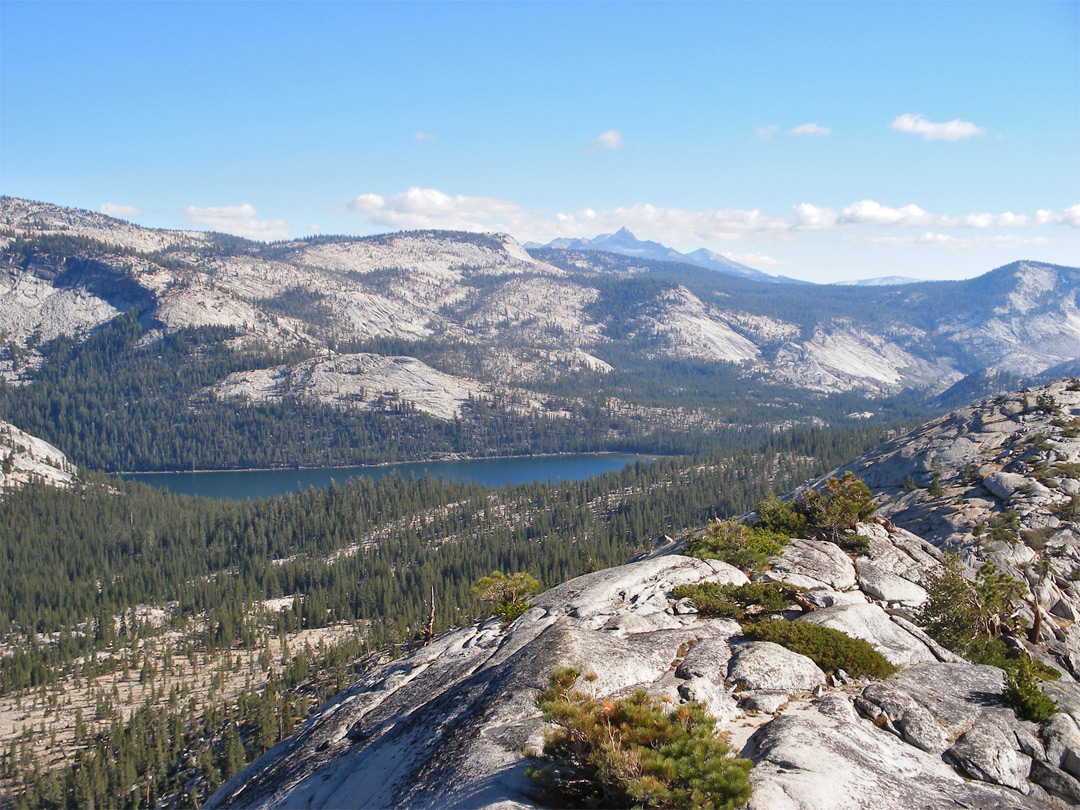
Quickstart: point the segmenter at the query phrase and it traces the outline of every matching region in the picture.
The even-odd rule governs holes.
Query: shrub
[[[528,597],[539,592],[541,588],[539,581],[529,574],[521,572],[508,576],[500,571],[493,571],[491,575],[480,578],[469,592],[483,602],[489,603],[492,607],[492,614],[502,619],[505,624],[512,622],[528,609],[529,605]]]
[[[1019,538],[1018,533],[1020,524],[1018,511],[1013,510],[1007,510],[1001,514],[993,516],[989,523],[991,529],[990,536],[991,540],[1015,545]]]
[[[1001,618],[1012,613],[1024,596],[1024,585],[990,563],[983,564],[972,584],[963,575],[963,565],[958,555],[950,554],[946,558],[940,571],[930,577],[926,585],[928,597],[917,618],[931,636],[948,648],[974,662],[998,667],[1006,673],[1003,700],[1019,718],[1041,722],[1057,710],[1057,706],[1038,689],[1036,679],[1049,680],[1061,677],[1058,671],[1018,651],[1010,649],[998,634]]]
[[[769,493],[757,503],[753,524],[755,528],[790,538],[800,536],[807,528],[806,518],[793,505],[783,501],[773,493]]]
[[[784,593],[791,587],[776,583],[751,583],[737,586],[706,582],[692,585],[680,585],[674,589],[673,594],[677,599],[690,598],[702,615],[726,617],[741,620],[749,613],[753,614],[783,610],[790,604],[790,598]]]
[[[948,554],[938,572],[930,575],[925,585],[928,597],[918,613],[918,621],[933,638],[954,652],[970,658],[984,641],[996,637],[1001,617],[1010,615],[1023,597],[1024,585],[1006,574],[991,563],[984,564],[973,583],[964,578],[962,561],[958,555]]]
[[[854,677],[871,676],[881,678],[887,677],[895,672],[895,667],[866,641],[853,638],[840,631],[804,622],[791,622],[773,619],[765,619],[744,626],[744,635],[747,639],[773,642],[810,658],[824,671],[833,672],[841,668]]]
[[[572,689],[581,671],[563,667],[552,672],[549,688],[540,694],[537,701],[545,719],[557,727],[547,734],[542,754],[533,758],[543,765],[529,769],[528,773],[556,796],[559,806],[596,807],[703,808],[707,810],[732,810],[745,804],[752,793],[748,777],[751,761],[733,756],[725,743],[715,737],[715,723],[698,703],[687,703],[667,713],[660,702],[641,689],[625,699],[597,699]]]
[[[702,559],[717,559],[735,566],[748,573],[763,569],[767,565],[769,558],[779,553],[788,541],[788,537],[732,521],[718,521],[710,524],[703,533],[693,538],[688,547],[687,554]]]
[[[1039,689],[1037,668],[1035,662],[1025,656],[1020,656],[1013,667],[1005,671],[1005,687],[1002,697],[1005,704],[1012,708],[1018,718],[1038,723],[1045,721],[1058,710],[1057,704]]]
[[[876,510],[870,490],[863,481],[849,471],[841,477],[827,479],[824,491],[810,490],[802,495],[797,508],[805,517],[809,526],[831,536],[835,540],[843,530],[853,529],[858,522],[864,521],[873,515]]]

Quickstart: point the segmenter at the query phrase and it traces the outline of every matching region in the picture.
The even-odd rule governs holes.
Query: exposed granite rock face
[[[778,810],[798,807],[802,810],[909,810],[916,808],[964,807],[969,808],[1033,808],[1046,806],[1014,790],[965,779],[939,757],[901,741],[866,721],[860,721],[846,697],[832,694],[815,705],[797,712],[787,713],[763,726],[751,739],[745,751],[756,763],[750,775],[754,791],[748,806],[752,810]]]
[[[1026,778],[1030,770],[1030,759],[1015,750],[1015,741],[996,725],[984,722],[977,724],[963,734],[945,754],[946,759],[954,763],[961,772],[973,779],[1009,787],[1027,795],[1030,791]]]
[[[0,494],[4,490],[22,487],[31,482],[38,481],[57,487],[69,487],[76,479],[76,468],[67,459],[64,453],[52,445],[19,429],[8,422],[0,421]]]
[[[790,584],[803,585],[806,579],[813,580],[835,590],[842,591],[853,588],[857,579],[855,569],[851,560],[836,544],[817,540],[797,538],[792,540],[772,567],[772,574],[778,578],[784,578],[785,573],[800,578]]]
[[[320,710],[292,736],[214,794],[209,806],[526,808],[548,802],[525,775],[524,747],[540,748],[545,727],[534,700],[554,667],[569,664],[597,676],[588,686],[597,696],[621,696],[641,687],[666,700],[703,702],[737,752],[752,759],[753,810],[968,808],[1054,808],[1080,805],[1080,686],[1074,677],[1080,660],[1080,586],[1068,575],[1080,560],[1078,516],[1048,511],[1065,502],[1062,488],[1016,487],[1004,504],[982,483],[966,505],[921,500],[918,493],[882,490],[893,518],[860,525],[857,531],[869,540],[866,554],[848,553],[826,540],[796,539],[764,577],[807,587],[802,610],[781,611],[783,618],[831,627],[866,640],[901,669],[888,680],[856,682],[842,672],[825,673],[810,659],[773,644],[747,641],[735,621],[705,617],[672,598],[675,586],[699,582],[746,583],[746,575],[724,563],[683,558],[671,544],[641,561],[574,579],[535,598],[534,606],[506,629],[493,620],[452,632],[370,672]],[[1043,634],[1038,646],[1009,637],[1011,647],[1062,669],[1062,678],[1041,687],[1062,709],[1040,726],[1019,720],[1003,702],[1003,671],[967,662],[940,646],[915,624],[917,605],[942,561],[941,549],[893,523],[906,515],[952,528],[935,538],[956,548],[974,567],[991,558],[1028,584],[1030,600],[1042,607]],[[993,437],[1008,436],[1013,461],[1038,459],[1026,437],[1053,424],[1030,415],[1017,396],[916,431],[912,448],[893,444],[862,462],[865,469],[906,473],[919,464],[952,487],[942,469],[979,463],[1005,445]],[[955,534],[951,507],[981,519],[1014,507],[1024,528],[1045,518],[1046,543],[984,543]],[[1063,459],[1080,456],[1062,435]],[[979,434],[948,434],[958,424]],[[1080,414],[1080,395],[1064,401]],[[1057,466],[1064,483],[1073,469]]]
[[[791,693],[810,690],[826,682],[825,673],[810,659],[771,642],[746,642],[735,647],[728,669],[728,680],[751,690]]]

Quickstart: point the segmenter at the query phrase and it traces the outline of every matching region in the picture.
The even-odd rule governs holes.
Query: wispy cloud
[[[255,240],[270,241],[288,238],[288,225],[283,219],[263,220],[257,219],[257,211],[249,202],[238,206],[206,207],[188,206],[183,213],[191,225]]]
[[[590,147],[591,151],[600,150],[613,150],[621,148],[623,144],[622,133],[613,129],[605,132],[593,139],[590,143]]]
[[[790,262],[774,258],[768,255],[756,252],[746,253],[736,253],[726,252],[722,254],[726,258],[758,269],[765,268],[776,268],[790,266]]]
[[[755,139],[761,141],[769,140],[775,136],[779,131],[780,127],[776,125],[770,125],[762,127],[755,127]]]
[[[421,131],[417,131],[414,135],[414,139],[419,142],[431,142],[436,140],[436,136],[432,134]]]
[[[987,130],[970,122],[957,119],[946,122],[934,122],[927,120],[922,114],[914,114],[906,113],[898,116],[892,123],[890,127],[901,132],[912,134],[923,135],[926,140],[936,140],[957,141],[985,134]]]
[[[1044,237],[1031,237],[1014,234],[1004,234],[992,236],[958,236],[941,232],[928,231],[917,235],[892,235],[866,236],[860,240],[862,244],[877,248],[885,247],[898,248],[937,247],[955,250],[1013,249],[1046,245],[1051,241]]]
[[[123,205],[115,204],[111,202],[107,202],[99,207],[99,212],[112,217],[121,218],[131,218],[139,216],[143,213],[143,209],[135,206]]]
[[[790,135],[801,136],[826,136],[831,135],[832,131],[830,128],[814,123],[806,123],[796,126],[790,130]]]
[[[993,231],[1053,225],[1080,227],[1080,204],[1059,213],[1043,209],[1032,215],[1011,212],[951,214],[930,212],[915,204],[893,207],[867,198],[839,208],[803,202],[793,207],[788,215],[775,216],[756,209],[681,209],[642,204],[600,210],[588,208],[570,212],[534,211],[505,198],[453,195],[434,189],[415,187],[390,197],[366,192],[336,209],[358,213],[370,226],[395,229],[438,228],[477,231],[506,231],[520,238],[545,242],[557,237],[589,237],[626,227],[639,236],[681,246],[745,240],[794,240],[803,231],[843,231],[855,238],[878,239],[882,245],[932,245],[936,239],[944,246],[992,244],[994,239],[1004,246],[1009,238],[1017,244],[1038,244],[1027,240],[1036,236],[1015,237]],[[767,257],[757,254],[743,254],[747,263],[768,267]],[[956,233],[939,233],[942,229],[950,231],[982,231],[984,236],[961,236]],[[909,231],[901,236],[888,236],[888,231]],[[911,235],[913,228],[922,229],[922,234]]]

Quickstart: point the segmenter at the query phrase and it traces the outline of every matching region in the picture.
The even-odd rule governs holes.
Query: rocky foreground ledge
[[[544,801],[526,770],[525,748],[541,748],[545,725],[535,701],[555,666],[572,666],[597,675],[590,687],[598,696],[621,696],[641,686],[657,697],[703,702],[734,750],[753,760],[751,809],[824,808],[1032,808],[1080,806],[1080,686],[1078,680],[1080,594],[1071,578],[1080,539],[1068,510],[1080,448],[1071,420],[1080,414],[1080,395],[1064,383],[998,400],[939,421],[861,460],[862,473],[874,468],[882,480],[870,480],[892,519],[858,525],[865,551],[848,553],[829,541],[793,539],[765,576],[807,589],[804,607],[785,612],[787,620],[825,625],[869,642],[900,670],[884,681],[825,674],[812,660],[773,643],[746,640],[735,621],[704,617],[672,595],[675,586],[703,582],[745,584],[746,575],[726,563],[689,558],[669,547],[644,560],[577,578],[536,597],[532,608],[505,629],[497,620],[443,634],[430,645],[371,671],[325,706],[297,732],[221,788],[207,807],[538,807]],[[1028,654],[1061,671],[1061,679],[1042,685],[1061,710],[1041,724],[1019,720],[1002,701],[1002,670],[965,661],[934,642],[913,620],[944,555],[938,545],[952,545],[975,567],[991,556],[1029,586],[1029,616],[1039,610],[1042,629],[1037,643],[1013,638]],[[932,543],[896,525],[906,512],[925,520],[946,509],[963,510],[971,527],[962,527],[951,510]],[[1015,543],[974,529],[1014,511]],[[962,433],[965,426],[1004,425],[1008,427]]]

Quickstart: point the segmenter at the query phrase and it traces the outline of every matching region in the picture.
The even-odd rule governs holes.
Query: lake
[[[551,456],[420,462],[361,467],[157,473],[123,474],[123,478],[161,487],[178,494],[243,500],[292,493],[301,489],[326,487],[333,480],[340,484],[360,476],[366,476],[376,480],[396,472],[407,478],[411,475],[418,478],[428,475],[449,480],[470,481],[493,487],[539,481],[550,482],[583,480],[612,471],[618,471],[638,460],[652,460],[650,456],[626,454],[568,454]]]

